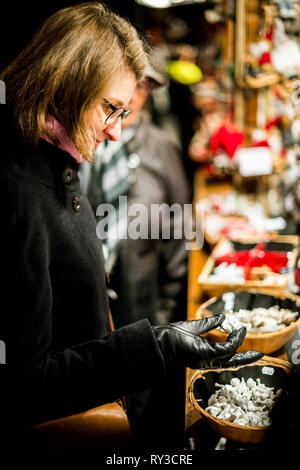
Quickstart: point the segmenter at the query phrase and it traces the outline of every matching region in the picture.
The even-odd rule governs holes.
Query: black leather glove
[[[154,326],[153,330],[160,347],[163,356],[166,363],[172,363],[195,369],[218,369],[238,366],[254,362],[260,359],[264,354],[257,351],[235,352],[237,348],[241,345],[246,335],[247,329],[244,327],[234,331],[230,334],[225,342],[212,342],[200,336],[199,335],[221,325],[225,318],[223,314],[198,320],[186,321],[171,323],[165,326]]]

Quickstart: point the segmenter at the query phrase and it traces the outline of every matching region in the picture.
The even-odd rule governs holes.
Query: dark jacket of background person
[[[111,301],[111,309],[115,326],[118,327],[147,317],[152,324],[164,324],[173,320],[185,318],[186,300],[187,254],[185,246],[184,231],[182,226],[182,239],[174,239],[172,227],[173,221],[171,215],[170,239],[162,239],[161,234],[158,229],[159,239],[151,239],[151,204],[164,204],[171,206],[176,203],[183,207],[189,200],[189,187],[182,166],[179,151],[163,132],[152,123],[145,111],[136,127],[136,132],[132,138],[126,145],[127,154],[138,154],[141,162],[136,169],[129,170],[129,178],[128,207],[133,203],[144,204],[147,208],[149,216],[148,225],[149,239],[126,239],[121,241],[118,259],[111,277],[111,286],[117,293],[119,299]],[[89,196],[94,212],[101,201],[101,189],[99,185],[94,193],[89,192]]]
[[[105,274],[103,264],[101,244],[96,235],[96,221],[86,197],[80,195],[77,163],[66,152],[42,140],[37,150],[26,145],[21,137],[8,125],[7,106],[1,106],[0,111],[1,140],[0,165],[1,192],[3,196],[1,241],[2,255],[0,338],[6,344],[6,364],[0,365],[1,383],[1,427],[6,430],[4,416],[19,429],[46,420],[60,417],[111,401],[127,393],[148,387],[158,382],[164,376],[164,363],[157,341],[147,320],[125,327],[106,336],[110,332]]]

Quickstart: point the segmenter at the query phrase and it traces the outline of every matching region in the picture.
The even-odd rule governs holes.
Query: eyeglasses
[[[104,98],[103,106],[104,110],[110,110],[110,112],[108,115],[105,120],[105,125],[109,125],[113,124],[119,117],[122,120],[128,116],[131,112],[132,111],[128,110],[124,107],[117,107],[112,104],[106,100]]]

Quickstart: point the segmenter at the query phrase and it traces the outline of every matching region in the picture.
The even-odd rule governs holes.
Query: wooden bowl
[[[194,373],[191,380],[188,391],[188,396],[191,403],[211,428],[216,432],[232,440],[245,443],[251,443],[255,444],[261,442],[266,439],[270,426],[242,426],[213,416],[205,410],[209,398],[215,391],[215,383],[228,384],[233,377],[243,378],[246,380],[250,377],[254,379],[259,378],[264,385],[274,387],[275,391],[279,389],[284,389],[285,384],[292,369],[292,365],[285,361],[278,359],[265,356],[262,359],[253,364],[238,367],[234,369],[204,370],[199,370]]]
[[[298,317],[296,321],[290,325],[278,331],[262,333],[252,333],[248,332],[243,343],[238,349],[238,351],[257,350],[266,354],[270,354],[280,349],[293,335],[300,324],[300,297],[290,293],[286,292],[271,295],[269,291],[259,290],[242,290],[238,291],[231,291],[221,295],[222,296],[212,298],[199,307],[196,313],[196,318],[202,318],[222,313],[226,301],[224,296],[232,295],[233,301],[232,310],[248,309],[250,310],[257,307],[263,307],[267,308],[277,304],[281,308],[286,308],[298,313]],[[214,341],[221,342],[225,341],[229,334],[217,329],[213,329],[206,333],[206,337]]]

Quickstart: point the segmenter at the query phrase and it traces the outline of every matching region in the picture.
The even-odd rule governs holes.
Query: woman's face
[[[119,140],[121,133],[121,120],[119,116],[114,122],[110,123],[105,122],[107,118],[115,109],[115,108],[124,107],[126,112],[128,103],[129,103],[136,86],[136,80],[133,72],[127,71],[120,79],[119,81],[115,80],[109,86],[101,103],[87,111],[87,121],[90,128],[94,133],[95,137],[95,146],[107,139],[110,140],[115,141]],[[120,109],[119,113],[123,111]]]

